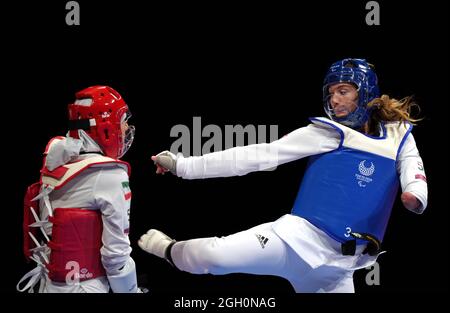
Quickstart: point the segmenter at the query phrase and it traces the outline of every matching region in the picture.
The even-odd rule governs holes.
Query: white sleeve
[[[185,158],[180,155],[177,160],[177,175],[183,178],[189,179],[236,176],[241,176],[251,172],[264,170],[273,168],[279,165],[313,155],[328,152],[339,147],[340,139],[340,135],[333,129],[313,124],[309,124],[308,126],[298,129],[271,143],[263,143],[231,148],[223,151],[206,154],[202,156]]]
[[[129,179],[127,174],[123,169],[114,167],[115,168],[103,168],[98,176],[94,189],[94,195],[96,203],[102,214],[103,226],[102,241],[103,245],[100,251],[102,259],[102,263],[106,270],[107,274],[114,273],[124,266],[128,261],[131,251],[130,243],[128,235],[129,227],[130,192],[128,183]]]
[[[409,192],[415,195],[422,205],[412,212],[420,214],[424,211],[427,205],[427,200],[428,192],[425,172],[423,162],[416,145],[413,135],[410,133],[406,139],[397,159],[397,170],[399,174],[401,186],[403,192]]]

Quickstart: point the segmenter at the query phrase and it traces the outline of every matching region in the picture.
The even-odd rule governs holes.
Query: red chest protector
[[[106,275],[101,262],[100,248],[102,247],[102,234],[103,226],[101,212],[97,210],[89,210],[81,208],[57,208],[53,210],[50,206],[48,195],[51,191],[60,189],[68,182],[90,167],[122,166],[129,174],[130,168],[128,163],[100,155],[64,165],[50,171],[46,168],[44,158],[44,165],[41,171],[41,177],[40,181],[28,187],[24,201],[24,219],[23,223],[24,241],[24,254],[28,259],[43,260],[48,271],[49,278],[56,282],[65,282],[82,281]],[[39,199],[43,200],[48,212],[48,220],[40,220]],[[40,244],[48,239],[43,228],[52,223],[52,239],[46,244]],[[50,146],[65,137],[55,137],[48,143],[45,154],[49,151]],[[49,247],[51,251],[49,260],[46,256],[45,252]]]

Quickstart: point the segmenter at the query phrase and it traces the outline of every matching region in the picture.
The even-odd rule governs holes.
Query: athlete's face
[[[135,130],[134,126],[128,124],[128,120],[131,116],[132,115],[128,113],[122,117],[122,121],[120,125],[121,131],[121,141],[122,139],[121,146],[121,156],[123,156],[130,147],[133,141],[134,137]]]
[[[121,128],[122,140],[125,140],[128,131],[130,127],[128,123],[128,121],[131,116],[132,115],[128,112],[122,115],[121,121],[120,128]]]
[[[129,128],[129,126],[127,122],[128,121],[125,121],[121,123],[121,128],[122,138],[125,138],[126,133]]]
[[[335,114],[338,118],[347,116],[350,113],[354,111],[357,107],[358,92],[355,86],[351,84],[347,83],[338,83],[329,87],[330,101],[331,106]]]

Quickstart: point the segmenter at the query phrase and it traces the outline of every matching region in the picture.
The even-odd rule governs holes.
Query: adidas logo
[[[264,249],[269,239],[268,238],[258,234],[255,234],[255,235],[260,243],[261,247]]]

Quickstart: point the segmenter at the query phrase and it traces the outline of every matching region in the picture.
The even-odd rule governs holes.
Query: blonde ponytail
[[[382,95],[381,97],[373,99],[368,105],[369,108],[374,106],[375,108],[370,119],[377,122],[384,121],[394,121],[409,122],[414,125],[417,122],[424,118],[416,118],[412,117],[412,108],[417,107],[419,114],[420,112],[420,108],[417,103],[413,102],[413,97],[411,96],[406,97],[400,100],[398,100],[391,98],[387,95]]]

